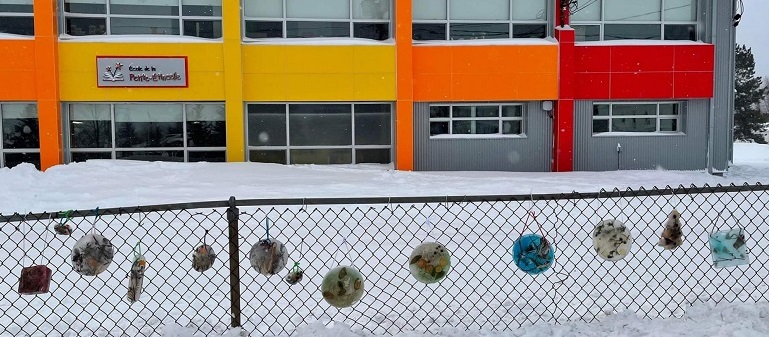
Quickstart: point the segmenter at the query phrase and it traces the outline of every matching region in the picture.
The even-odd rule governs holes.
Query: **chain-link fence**
[[[298,327],[314,321],[338,321],[375,334],[393,334],[402,331],[429,331],[446,326],[472,330],[505,330],[540,322],[593,321],[611,312],[632,311],[646,317],[679,317],[694,302],[767,302],[769,290],[769,186],[747,185],[603,191],[597,193],[387,198],[244,200],[74,211],[67,223],[75,229],[72,235],[57,235],[51,228],[65,220],[62,213],[0,215],[0,253],[5,257],[0,269],[0,335],[125,336],[160,336],[166,329],[184,327],[201,336],[222,334],[233,324],[255,335],[289,335]],[[353,265],[364,275],[365,296],[351,308],[339,309],[326,304],[319,289],[324,274],[338,265]],[[106,271],[96,276],[82,276],[74,271],[70,255],[77,240],[93,231],[107,237],[115,247],[115,257]],[[451,252],[451,269],[443,281],[429,285],[418,282],[409,274],[409,254],[423,241],[438,241]],[[536,276],[522,272],[513,262],[511,249],[521,234],[541,231],[555,248],[555,262],[550,270]],[[635,241],[629,255],[620,261],[609,262],[597,257],[590,238],[597,223],[610,217],[628,224]],[[726,268],[714,268],[708,239],[710,232],[739,226],[744,228],[751,264]],[[253,270],[247,257],[252,245],[265,238],[268,224],[270,237],[287,245],[290,258],[284,271],[269,278]],[[22,267],[45,264],[53,271],[49,294],[21,295],[17,292]],[[670,252],[656,245],[669,211],[678,209],[683,221],[684,246]],[[140,249],[148,262],[141,299],[132,305],[126,300],[128,276],[135,251]],[[218,254],[212,269],[201,273],[192,269],[191,253],[205,241]],[[299,284],[289,285],[282,279],[296,261],[305,272]],[[534,211],[536,222],[526,216]]]

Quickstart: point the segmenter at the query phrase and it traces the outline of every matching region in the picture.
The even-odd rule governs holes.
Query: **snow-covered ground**
[[[755,295],[769,291],[766,268],[739,269],[740,273],[731,273],[729,269],[700,271],[699,267],[709,265],[706,243],[707,223],[725,209],[707,209],[689,215],[688,249],[671,256],[647,243],[657,234],[657,215],[625,213],[625,221],[638,224],[635,257],[609,266],[594,258],[585,258],[589,247],[566,247],[558,243],[589,239],[590,228],[560,232],[552,227],[560,221],[544,220],[556,237],[558,252],[575,260],[559,261],[561,270],[578,269],[612,274],[624,269],[628,280],[607,284],[605,289],[596,289],[594,276],[580,274],[560,283],[549,279],[536,284],[553,290],[539,304],[525,308],[532,296],[540,296],[512,269],[505,267],[500,275],[511,281],[498,290],[523,295],[509,302],[486,297],[482,292],[464,293],[465,273],[497,272],[486,267],[507,263],[508,256],[494,256],[494,249],[508,249],[516,234],[499,237],[498,245],[480,248],[477,254],[497,259],[481,266],[459,260],[445,285],[424,296],[408,281],[408,270],[398,270],[388,277],[365,266],[368,287],[360,311],[341,311],[332,318],[322,312],[300,312],[308,321],[358,318],[352,328],[340,322],[303,325],[305,321],[273,307],[268,313],[247,305],[243,314],[252,319],[273,313],[283,327],[299,323],[294,336],[345,337],[367,335],[359,329],[380,323],[386,332],[409,330],[413,320],[434,319],[429,311],[415,310],[422,316],[402,319],[398,310],[412,312],[420,300],[429,301],[440,295],[472,301],[474,295],[483,303],[497,304],[481,317],[468,308],[466,317],[455,318],[464,308],[451,305],[436,306],[439,321],[447,313],[466,325],[476,319],[477,331],[502,322],[518,325],[520,315],[549,315],[561,325],[543,323],[503,332],[482,332],[429,327],[429,335],[464,337],[479,336],[769,336],[769,304],[731,304],[727,301],[763,301]],[[382,165],[298,166],[246,163],[155,163],[120,161],[93,161],[54,167],[43,173],[29,165],[0,169],[0,214],[115,207],[214,200],[258,198],[479,195],[566,192],[594,192],[613,188],[769,182],[769,145],[735,144],[735,163],[723,178],[701,172],[651,171],[544,173],[468,172],[401,172]],[[223,331],[224,313],[208,309],[210,302],[227,301],[223,291],[205,302],[195,296],[205,286],[198,277],[172,274],[175,269],[154,265],[157,277],[147,280],[147,291],[139,307],[130,307],[123,301],[96,294],[101,287],[117,288],[121,286],[138,218],[121,217],[122,228],[99,228],[120,250],[108,277],[85,280],[74,273],[54,272],[56,285],[86,289],[85,298],[58,293],[59,304],[46,303],[45,297],[33,298],[27,308],[8,298],[0,299],[0,326],[7,327],[3,336],[23,335],[27,331],[57,331],[66,336],[119,336],[124,333],[154,335],[157,328],[167,337],[200,336],[200,326],[208,327],[204,335],[237,336],[241,331]],[[185,260],[196,242],[188,242],[192,233],[173,213],[169,220],[160,215],[150,221],[169,225],[142,239],[149,261]],[[460,227],[475,211],[443,212],[436,226],[458,226],[457,232],[445,231],[435,239],[456,250],[465,238],[482,239],[510,229],[511,225],[480,216],[476,220],[483,225],[468,229]],[[393,266],[404,249],[418,243],[424,236],[391,240],[393,247],[365,249],[369,242],[350,242],[362,259],[375,259]],[[391,239],[376,227],[419,232],[421,223],[401,223],[399,219],[381,218],[381,204],[371,218],[372,240]],[[46,259],[54,265],[67,266],[67,253],[73,242],[58,238],[45,244]],[[316,243],[318,255],[305,268],[315,269],[316,277],[327,270],[332,259],[323,247],[338,241],[334,238]],[[647,270],[650,260],[674,257],[688,262],[668,265],[679,277]],[[597,215],[585,215],[576,206],[556,205],[576,223],[594,223]],[[263,301],[268,304],[285,300],[282,295],[245,291],[243,302]],[[153,292],[178,296],[191,308],[166,308],[162,298],[153,298]],[[275,322],[244,322],[252,336],[274,331]],[[277,235],[296,251],[298,237],[285,233],[290,222],[278,223]],[[750,208],[753,230],[766,224],[766,207]],[[638,310],[680,317],[663,320],[641,319],[629,312]],[[670,199],[658,206],[653,200],[637,200],[654,213],[669,212]],[[671,199],[688,207],[714,202],[707,196],[695,200]],[[243,241],[253,243],[260,236],[257,224],[251,223]],[[58,321],[38,321],[52,310],[70,310]],[[318,222],[338,230],[350,220],[328,221],[321,214]],[[712,297],[701,301],[700,294],[715,294],[725,301],[713,309]],[[262,282],[259,277],[242,271],[242,284]],[[685,289],[666,299],[669,290],[658,292],[654,288],[673,286]],[[2,274],[18,275],[20,266],[0,266]],[[21,311],[32,317],[31,322],[8,321]],[[613,295],[618,291],[644,300],[639,304]],[[608,203],[602,215],[613,215],[622,205]],[[315,291],[306,291],[299,300],[320,301]],[[424,326],[414,331],[398,333],[398,337],[424,335]],[[767,254],[754,254],[754,264],[767,264]],[[80,312],[94,315],[95,320],[83,323],[77,318]],[[555,304],[559,314],[576,319],[572,322],[556,317],[549,306]],[[363,238],[370,229],[357,227],[348,230]],[[221,285],[226,275],[214,274],[208,282]],[[203,312],[212,317],[201,322],[188,319]],[[227,246],[226,236],[213,239],[217,247]],[[15,291],[4,288],[15,281],[0,282],[2,294]],[[410,220],[427,214],[407,210]],[[580,318],[599,317],[599,322],[581,323]],[[20,234],[11,232],[8,239],[21,243]],[[311,289],[320,280],[308,279],[304,285]],[[183,326],[163,318],[181,317]],[[301,229],[308,232],[325,230],[320,226]],[[766,248],[769,238],[754,238]],[[227,230],[219,223],[210,225],[221,232]],[[365,209],[350,215],[350,219],[366,213]],[[174,293],[174,286],[187,289],[180,294]],[[165,314],[160,320],[152,315],[153,311]],[[249,245],[243,245],[240,256],[248,252]],[[703,284],[699,278],[718,281]],[[323,212],[309,212],[309,219]],[[394,292],[409,296],[400,300]],[[521,218],[517,211],[506,215]],[[627,275],[628,268],[640,272]],[[166,279],[179,280],[171,286]],[[552,205],[534,206],[545,210]],[[19,251],[10,252],[19,260]]]

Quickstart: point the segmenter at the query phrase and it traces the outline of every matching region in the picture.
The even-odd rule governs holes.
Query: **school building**
[[[0,0],[0,168],[30,161],[43,170],[59,164],[96,159],[235,162],[247,161],[293,164],[393,163],[398,170],[600,171],[639,169],[708,170],[715,173],[727,170],[732,151],[735,1],[691,0],[279,0]]]

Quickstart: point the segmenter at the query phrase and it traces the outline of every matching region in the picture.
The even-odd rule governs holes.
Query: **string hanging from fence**
[[[49,292],[52,273],[51,269],[42,264],[44,249],[40,251],[41,264],[35,265],[34,259],[31,259],[31,266],[25,267],[22,268],[19,280],[18,293],[24,295],[32,295],[45,293]],[[27,236],[32,229],[31,228],[27,221],[28,214],[25,214],[22,229],[22,242],[26,241]],[[23,242],[23,251],[22,266],[27,254],[26,244]],[[49,217],[49,224],[52,220],[52,213]],[[30,242],[31,248],[34,248],[34,242]]]
[[[334,254],[334,262],[338,265],[327,272],[322,281],[320,289],[322,296],[327,303],[338,308],[344,308],[352,306],[362,298],[364,291],[364,280],[362,275],[359,270],[355,267],[353,259],[348,256],[351,249],[346,236],[342,236],[338,230],[336,236],[341,236],[343,241],[342,243],[346,248],[346,254],[352,265],[341,265],[336,258],[338,251]]]
[[[216,260],[216,256],[215,251],[212,246],[208,244],[207,239],[209,233],[209,229],[204,229],[204,235],[203,233],[202,243],[195,248],[194,249],[191,256],[193,270],[197,271],[202,273],[211,268]],[[190,218],[193,219],[198,215],[206,216],[202,213],[198,212],[193,214]],[[198,228],[203,228],[202,222],[198,224]],[[203,218],[207,220],[207,217]]]
[[[300,244],[299,255],[299,260],[296,260],[286,276],[285,280],[289,285],[293,285],[299,283],[303,279],[304,273],[303,269],[300,266],[300,262],[303,258],[304,239],[303,237]]]
[[[534,205],[533,198],[533,192],[530,195],[530,206],[526,213],[523,226],[519,238],[515,240],[512,250],[513,260],[517,267],[528,274],[535,275],[540,274],[550,269],[554,261],[555,255],[554,248],[547,239],[542,226],[536,218],[536,214],[533,210]],[[529,222],[530,218],[538,227],[539,233],[524,234],[529,228]]]

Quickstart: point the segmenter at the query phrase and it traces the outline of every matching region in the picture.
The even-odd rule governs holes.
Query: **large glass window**
[[[255,162],[265,162],[287,164],[340,164],[363,163],[390,163],[392,144],[392,108],[390,103],[331,103],[317,104],[291,103],[289,104],[249,104],[247,110],[249,160]]]
[[[628,39],[651,40],[697,40],[698,21],[697,16],[697,0],[592,0],[578,3],[577,9],[571,13],[571,26],[576,30],[576,41],[591,41]]]
[[[547,34],[547,0],[421,0],[413,2],[413,40],[448,40],[516,38],[545,38]]]
[[[682,118],[682,104],[678,102],[624,102],[622,103],[596,103],[593,107],[593,134],[598,134],[610,132],[624,132],[641,134],[646,133],[679,133],[683,132],[681,124]]]
[[[144,34],[177,35],[192,36],[206,38],[222,38],[222,12],[221,0],[155,0],[151,1],[141,0],[63,0],[64,24],[64,33],[74,36],[93,35],[121,35]]]
[[[34,164],[39,170],[40,166],[39,143],[39,127],[37,107],[35,103],[0,103],[0,130],[2,133],[2,142],[0,142],[0,167],[12,167],[24,162]]]
[[[226,138],[224,105],[215,103],[128,103],[106,104],[74,103],[68,105],[68,114],[70,161],[76,162],[91,159],[124,159],[158,161],[225,161]]]
[[[348,37],[363,38],[375,40],[385,40],[391,37],[391,27],[390,22],[392,5],[390,0],[265,0],[263,1],[245,1],[243,5],[245,37],[254,39],[265,38],[301,38],[324,37]]]
[[[33,36],[34,32],[33,0],[0,0],[0,33],[5,34],[11,34]]]
[[[522,104],[460,104],[458,105],[431,105],[429,119],[431,136],[457,135],[486,135],[520,136],[525,134],[525,119],[524,108]]]

